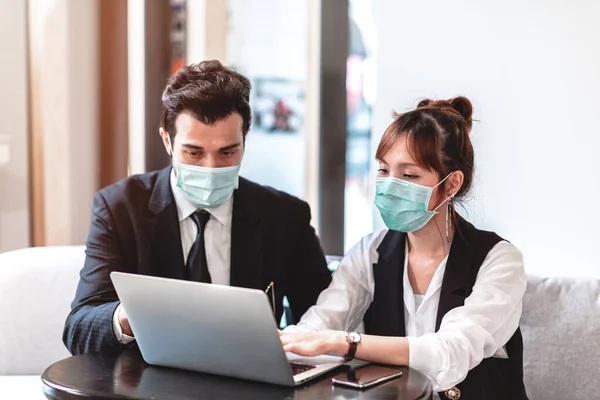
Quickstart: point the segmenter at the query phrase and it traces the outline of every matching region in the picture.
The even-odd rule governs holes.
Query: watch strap
[[[350,361],[353,360],[357,350],[358,343],[356,342],[350,342],[349,345],[348,353],[344,357],[346,361]]]

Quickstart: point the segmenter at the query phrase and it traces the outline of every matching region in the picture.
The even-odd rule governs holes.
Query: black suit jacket
[[[91,225],[87,242],[86,256],[75,298],[64,328],[63,341],[72,354],[95,352],[117,352],[126,347],[117,341],[113,331],[112,318],[119,301],[109,276],[112,271],[116,271],[180,279],[185,279],[186,275],[177,210],[171,189],[170,168],[127,178],[98,192],[94,199]],[[277,320],[281,319],[283,295],[288,297],[293,318],[297,321],[308,308],[315,303],[320,292],[328,286],[331,280],[323,252],[310,222],[310,209],[306,203],[294,197],[240,178],[239,188],[234,193],[231,245],[230,285],[264,290],[271,281],[275,282]]]

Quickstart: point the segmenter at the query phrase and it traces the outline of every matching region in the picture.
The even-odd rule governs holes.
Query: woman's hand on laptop
[[[326,354],[338,355],[342,356],[348,351],[348,344],[346,340],[346,332],[329,330],[323,330],[307,333],[295,333],[279,332],[284,351],[303,356],[316,356]]]

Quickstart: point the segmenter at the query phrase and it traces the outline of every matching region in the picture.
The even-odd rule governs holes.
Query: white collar
[[[187,218],[196,211],[198,210],[186,197],[182,190],[177,185],[177,179],[175,175],[174,169],[171,169],[170,178],[170,184],[177,208],[179,222],[181,222]],[[233,208],[233,194],[227,202],[216,208],[204,209],[208,212],[220,223],[225,226],[231,221]]]

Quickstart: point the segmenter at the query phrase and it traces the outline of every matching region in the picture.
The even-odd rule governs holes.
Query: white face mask
[[[175,160],[175,165],[177,180],[177,185],[182,191],[188,200],[195,206],[202,209],[209,208],[217,208],[229,200],[233,193],[233,191],[239,187],[239,175],[240,165],[221,168],[212,168],[196,166],[180,163]],[[168,150],[173,158],[173,151],[169,139]]]

